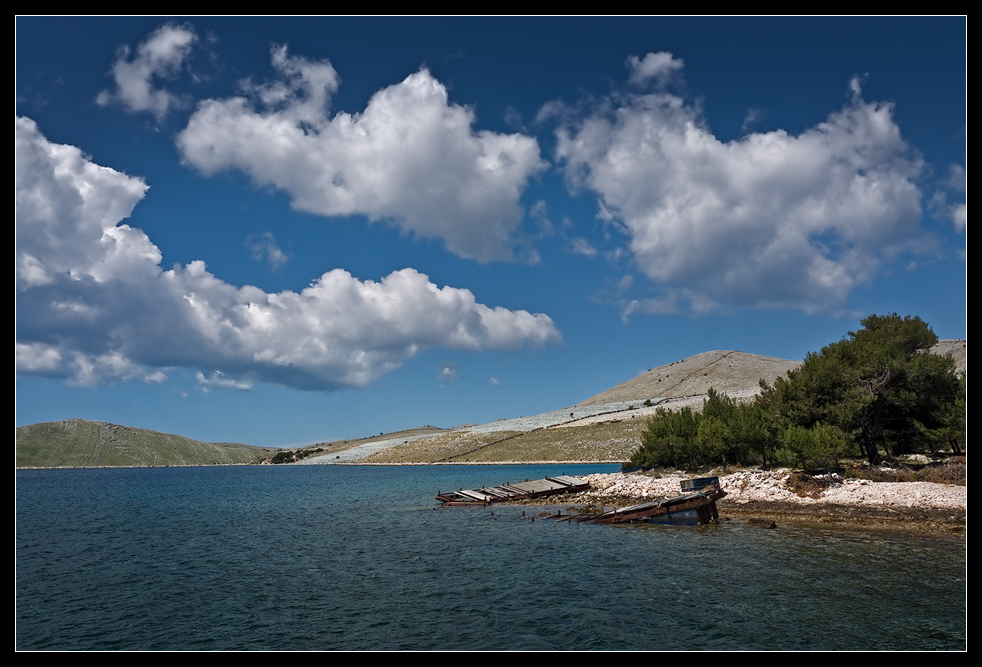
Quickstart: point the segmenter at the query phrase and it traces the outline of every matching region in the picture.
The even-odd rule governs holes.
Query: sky
[[[16,425],[83,417],[203,439],[289,448],[427,425],[450,427],[563,409],[657,366],[717,348],[798,360],[855,330],[868,314],[917,315],[941,338],[966,338],[966,17],[866,18],[181,18],[18,18],[16,22]]]

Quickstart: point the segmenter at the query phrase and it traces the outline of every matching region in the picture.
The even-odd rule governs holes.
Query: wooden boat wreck
[[[691,480],[685,480],[681,482],[682,491],[690,491],[676,497],[620,508],[597,515],[583,515],[576,517],[576,522],[591,523],[620,523],[635,522],[685,524],[702,524],[719,521],[716,501],[728,494],[721,489],[718,476]]]
[[[471,505],[486,506],[497,502],[545,497],[565,493],[583,491],[591,487],[588,483],[574,477],[562,475],[555,477],[549,477],[542,479],[471,490],[460,490],[456,492],[440,493],[435,497],[445,506],[467,506]]]

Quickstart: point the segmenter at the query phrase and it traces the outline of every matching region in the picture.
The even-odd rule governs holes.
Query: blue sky
[[[709,350],[728,349],[797,360],[842,337],[870,313],[918,314],[944,339],[966,335],[966,23],[964,18],[492,18],[21,18],[16,20],[16,172],[17,425],[79,417],[161,430],[204,440],[294,446],[429,424],[448,427],[564,408],[654,367]]]

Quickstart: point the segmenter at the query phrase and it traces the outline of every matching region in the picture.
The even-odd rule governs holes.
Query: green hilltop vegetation
[[[103,422],[77,419],[36,424],[16,428],[16,467],[21,468],[62,468],[183,466],[255,464],[275,454],[278,449],[257,447],[235,443],[206,443],[182,436]]]
[[[862,321],[863,328],[807,357],[802,364],[771,384],[761,379],[761,391],[752,402],[739,403],[711,388],[700,413],[685,407],[677,413],[659,409],[643,434],[641,446],[631,455],[631,465],[643,467],[695,467],[721,464],[776,463],[797,468],[836,469],[843,458],[860,455],[872,465],[906,455],[962,455],[967,447],[966,374],[952,352],[937,355],[931,351],[940,343],[928,324],[918,317],[892,315],[871,315]]]

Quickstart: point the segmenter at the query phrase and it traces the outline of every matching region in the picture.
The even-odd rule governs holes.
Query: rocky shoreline
[[[746,522],[752,519],[775,522],[778,526],[789,523],[818,525],[828,527],[856,527],[907,531],[928,534],[962,535],[966,529],[967,491],[966,486],[921,482],[873,482],[862,479],[828,479],[825,488],[814,488],[802,496],[794,490],[795,477],[789,469],[775,470],[748,470],[720,477],[721,485],[728,495],[717,503],[721,519]],[[531,505],[561,505],[573,508],[624,506],[677,495],[680,491],[680,481],[687,478],[680,475],[653,477],[638,473],[611,473],[583,476],[593,488],[578,494],[522,502]]]

